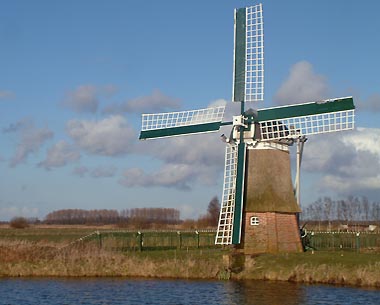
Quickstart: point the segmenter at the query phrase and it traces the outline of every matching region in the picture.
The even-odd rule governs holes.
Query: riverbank
[[[313,284],[318,283],[380,288],[380,258],[379,254],[348,252],[316,252],[296,253],[292,254],[264,255],[258,256],[254,258],[247,258],[245,264],[245,269],[241,272],[233,275],[233,279],[250,279],[267,280],[284,281]]]
[[[332,284],[372,287],[380,287],[380,256],[376,254],[347,252],[324,252],[272,255],[263,255],[246,258],[244,270],[229,267],[229,250],[209,249],[144,251],[120,252],[101,249],[95,245],[83,245],[61,248],[55,244],[20,241],[0,241],[0,277],[27,277],[31,276],[44,277],[50,276],[61,277],[97,277],[106,276],[129,277],[175,278],[192,279],[225,279],[244,280],[248,279]]]

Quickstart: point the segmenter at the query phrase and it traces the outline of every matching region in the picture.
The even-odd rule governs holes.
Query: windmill
[[[235,29],[234,45],[233,102],[241,104],[239,115],[233,116],[232,121],[223,121],[225,106],[186,111],[142,115],[142,129],[140,135],[140,140],[214,132],[219,131],[222,126],[233,125],[229,137],[222,135],[222,140],[226,143],[224,181],[221,209],[215,243],[225,245],[233,244],[245,254],[269,252],[295,252],[302,251],[297,217],[300,210],[299,204],[300,170],[303,147],[307,136],[354,129],[354,106],[352,97],[338,98],[320,101],[254,110],[245,108],[245,103],[264,101],[264,58],[262,5],[258,4],[250,7],[235,9],[234,24]],[[297,169],[295,193],[291,179],[289,146],[297,144]]]

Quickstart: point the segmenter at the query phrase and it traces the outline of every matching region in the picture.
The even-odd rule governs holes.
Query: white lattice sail
[[[262,141],[266,141],[312,135],[353,129],[355,121],[355,109],[352,97],[341,98],[310,103],[300,104],[282,107],[264,109],[258,111],[259,123]]]
[[[236,184],[237,169],[238,155],[237,149],[237,145],[227,145],[225,155],[224,183],[223,190],[222,198],[221,209],[219,216],[219,220],[215,242],[215,244],[226,245],[232,244],[233,225],[235,208]]]
[[[238,102],[244,101],[249,102],[264,101],[264,40],[262,3],[254,6],[239,9],[235,10],[235,33],[234,56],[234,68],[233,101]]]
[[[225,106],[218,106],[209,108],[186,111],[151,114],[142,114],[142,127],[140,135],[140,139],[160,138],[165,137],[198,133],[210,132],[219,130],[224,114]]]

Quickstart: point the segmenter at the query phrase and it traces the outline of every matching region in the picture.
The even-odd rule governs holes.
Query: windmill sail
[[[224,114],[225,106],[215,107],[195,110],[176,112],[149,114],[142,114],[142,127],[139,139],[141,140],[192,134],[218,131],[220,128]]]
[[[234,61],[233,78],[233,102],[250,102],[263,101],[264,97],[264,58],[263,27],[263,22],[262,3],[254,6],[237,9],[235,11]]]
[[[233,144],[226,147],[223,191],[221,207],[217,232],[215,242],[215,244],[229,245],[230,244],[236,244],[240,243],[241,231],[242,212],[243,206],[242,207],[243,200],[245,160],[245,143],[238,144],[240,145]]]
[[[258,110],[258,116],[257,120],[260,126],[261,141],[270,141],[279,139],[294,138],[300,136],[305,136],[346,130],[350,130],[354,128],[354,113],[355,107],[351,96],[346,98],[340,98],[311,103],[299,104],[288,106],[271,108]]]
[[[224,181],[221,208],[219,219],[218,227],[216,237],[215,244],[223,244],[227,245],[232,243],[232,236],[235,204],[236,186],[237,162],[237,144],[233,145],[227,145],[225,155]]]

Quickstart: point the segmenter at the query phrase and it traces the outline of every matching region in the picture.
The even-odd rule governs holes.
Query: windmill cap
[[[257,118],[258,114],[257,110],[255,110],[251,108],[250,108],[244,112],[244,115],[247,116]]]

